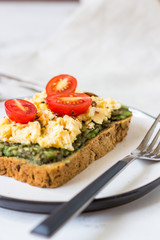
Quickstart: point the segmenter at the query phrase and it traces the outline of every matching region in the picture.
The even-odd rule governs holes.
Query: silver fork
[[[30,82],[25,80],[14,76],[2,73],[0,73],[0,85],[1,83],[7,85],[5,86],[9,85],[9,81],[13,81],[17,82],[20,87],[30,90],[33,92],[40,92],[44,89],[42,87],[37,84],[37,82],[32,82],[34,81]],[[0,93],[0,102],[7,100],[9,99],[2,96],[1,95]],[[5,79],[8,79],[8,83],[7,84]],[[5,80],[5,83],[3,83],[3,80]],[[32,96],[28,96],[26,97],[30,97]]]
[[[117,174],[128,164],[132,161],[136,159],[140,159],[152,161],[160,161],[160,143],[159,138],[160,134],[160,130],[155,131],[157,126],[160,119],[160,113],[155,121],[138,147],[127,156],[122,159],[115,164],[108,170],[100,176],[85,188],[68,202],[62,204],[62,205],[52,212],[50,216],[31,231],[34,233],[48,237],[54,233],[67,222],[67,220],[83,211],[83,209],[87,207],[92,200],[93,200],[95,196],[104,186],[107,183]],[[152,139],[153,134],[155,137]]]
[[[156,133],[154,137],[151,142],[151,138],[158,123],[160,119],[160,113],[151,127],[142,141],[138,147],[133,151],[132,151],[130,155],[135,157],[136,158],[152,161],[160,161],[160,140],[158,143],[158,141],[160,134],[160,127],[159,129]],[[157,146],[156,144],[157,142]]]

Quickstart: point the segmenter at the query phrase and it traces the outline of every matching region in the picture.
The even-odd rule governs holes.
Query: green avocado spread
[[[87,128],[85,124],[84,123],[81,132],[82,133],[78,135],[77,138],[73,144],[74,150],[75,151],[70,151],[65,149],[55,148],[54,147],[46,148],[41,147],[39,144],[29,144],[29,145],[17,143],[4,142],[0,141],[0,156],[13,157],[22,158],[34,164],[39,165],[56,162],[60,161],[64,159],[85,145],[87,141],[97,136],[99,132],[100,132],[105,129],[109,128],[112,122],[122,120],[132,115],[132,114],[127,107],[123,106],[120,109],[112,111],[111,118],[101,124],[99,124],[95,123],[94,128],[90,129]]]

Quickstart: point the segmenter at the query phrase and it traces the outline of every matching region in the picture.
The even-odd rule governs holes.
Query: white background
[[[110,96],[118,99],[124,103],[147,112],[155,116],[159,113],[160,91],[160,8],[159,0],[133,0],[129,1],[125,0],[85,0],[81,6],[75,3],[0,3],[0,71],[14,74],[30,81],[34,80],[44,85],[53,74],[66,72],[77,76],[80,89],[90,90],[104,96]],[[81,215],[68,223],[53,239],[82,239],[87,240],[108,239],[113,240],[124,239],[159,240],[159,233],[160,189],[158,188],[143,198],[134,202],[124,206],[100,212]],[[26,213],[21,213],[4,209],[0,209],[0,224],[1,228],[0,239],[5,240],[15,239],[18,240],[22,239],[29,240],[41,238],[29,234],[30,230],[42,220],[46,216]]]

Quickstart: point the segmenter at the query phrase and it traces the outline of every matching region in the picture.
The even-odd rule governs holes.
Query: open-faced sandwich
[[[73,77],[69,75],[60,75],[51,79],[46,86],[46,91],[35,94],[32,99],[12,99],[5,102],[6,117],[0,119],[0,175],[8,176],[35,186],[52,188],[60,186],[65,183],[87,167],[91,163],[95,160],[103,156],[114,148],[117,143],[123,140],[127,133],[132,114],[128,109],[119,102],[110,98],[106,99],[87,92],[80,93],[76,90],[77,84],[77,80]]]

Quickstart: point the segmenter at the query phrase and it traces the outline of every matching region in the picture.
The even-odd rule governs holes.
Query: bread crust
[[[113,149],[118,142],[122,141],[127,134],[129,127],[131,117],[129,117],[124,120],[118,121],[112,124],[110,128],[102,131],[94,138],[88,141],[86,145],[79,150],[63,160],[64,161],[54,163],[46,164],[39,166],[33,165],[35,164],[30,163],[24,159],[20,159],[13,157],[0,157],[0,175],[4,175],[10,177],[12,177],[22,182],[25,182],[33,186],[49,188],[54,188],[58,187],[62,185],[71,179],[86,168],[94,161],[100,158]]]

